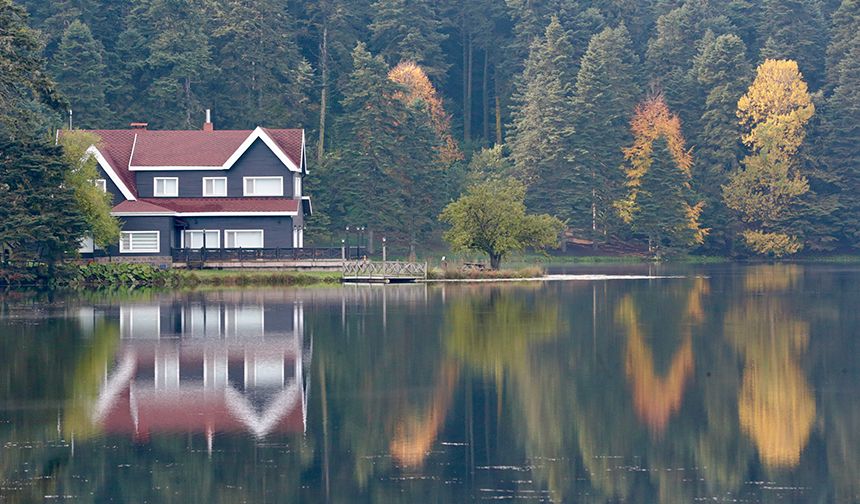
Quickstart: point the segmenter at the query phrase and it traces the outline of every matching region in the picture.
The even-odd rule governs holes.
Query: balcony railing
[[[352,247],[348,250],[337,247],[308,247],[304,248],[172,248],[172,262],[190,263],[201,262],[238,262],[261,261],[303,261],[326,260],[341,260],[345,254],[348,259],[360,259],[368,254],[365,248]]]

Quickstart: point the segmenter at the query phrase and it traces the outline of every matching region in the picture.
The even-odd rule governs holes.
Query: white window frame
[[[120,253],[160,253],[160,231],[154,230],[149,231],[122,231],[119,242]],[[156,245],[154,249],[136,250],[134,249],[133,236],[136,234],[142,234],[145,233],[156,233]],[[123,245],[123,236],[130,235],[129,244],[132,248],[126,249]]]
[[[179,191],[179,177],[153,177],[153,197],[178,197]],[[167,181],[172,179],[175,183],[176,190],[174,194],[158,194],[158,181]]]
[[[95,186],[102,190],[102,192],[107,192],[106,181],[106,179],[95,179],[93,182]]]
[[[207,249],[217,248],[221,248],[221,234],[220,230],[214,229],[187,229],[181,231],[180,238],[180,248],[186,248],[185,239],[186,233],[205,233],[217,233],[218,238],[217,239],[215,246],[208,246],[209,244],[207,242]]]
[[[282,197],[284,188],[283,185],[283,176],[254,176],[252,177],[243,177],[243,196],[255,196],[278,197]],[[248,192],[248,182],[252,182],[259,179],[278,179],[280,183],[280,189],[277,194],[257,195],[254,191]]]
[[[227,177],[202,177],[202,193],[203,197],[227,197],[228,193],[228,184]],[[207,181],[215,181],[218,180],[224,180],[224,194],[207,194],[206,189]]]
[[[265,233],[263,229],[226,229],[223,231],[224,235],[224,248],[245,248],[250,249],[265,248]],[[229,244],[228,234],[238,232],[259,232],[261,239],[261,247],[227,247],[228,242]],[[235,242],[235,236],[233,240]]]
[[[294,193],[293,198],[300,198],[302,195],[302,177],[298,174],[294,174]]]

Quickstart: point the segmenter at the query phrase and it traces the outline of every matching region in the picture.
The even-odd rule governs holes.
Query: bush
[[[109,286],[138,287],[157,287],[174,286],[179,283],[179,277],[174,270],[158,268],[149,264],[133,263],[89,263],[79,267],[77,273],[68,283],[71,287],[90,286],[105,287]]]

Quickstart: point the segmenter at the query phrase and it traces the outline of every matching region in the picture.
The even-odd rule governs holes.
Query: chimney
[[[206,121],[203,126],[202,130],[205,132],[210,132],[214,131],[214,126],[212,122],[211,121],[211,113],[210,109],[206,109]]]
[[[131,124],[130,122],[130,127],[135,130],[147,130],[148,124],[149,123],[143,122],[132,122]]]

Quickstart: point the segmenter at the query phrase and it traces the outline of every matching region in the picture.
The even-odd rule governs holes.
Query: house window
[[[220,248],[220,232],[217,230],[187,230],[183,232],[181,247],[186,248],[200,249],[201,248]]]
[[[174,177],[154,177],[154,197],[178,197],[178,178]]]
[[[225,230],[225,248],[262,248],[264,243],[263,234],[263,230]]]
[[[158,253],[160,250],[160,231],[122,231],[120,241],[120,253]]]
[[[203,177],[203,197],[223,197],[227,196],[227,179],[224,177]]]
[[[106,180],[104,179],[97,179],[93,181],[93,182],[95,186],[102,190],[102,192],[107,192],[106,184]]]
[[[86,236],[80,240],[80,246],[78,250],[79,253],[93,253],[95,248],[93,238],[90,236]]]
[[[294,176],[294,197],[297,198],[301,197],[302,193],[302,180],[301,176],[297,174],[297,175]]]
[[[244,177],[244,196],[283,196],[283,177]]]

